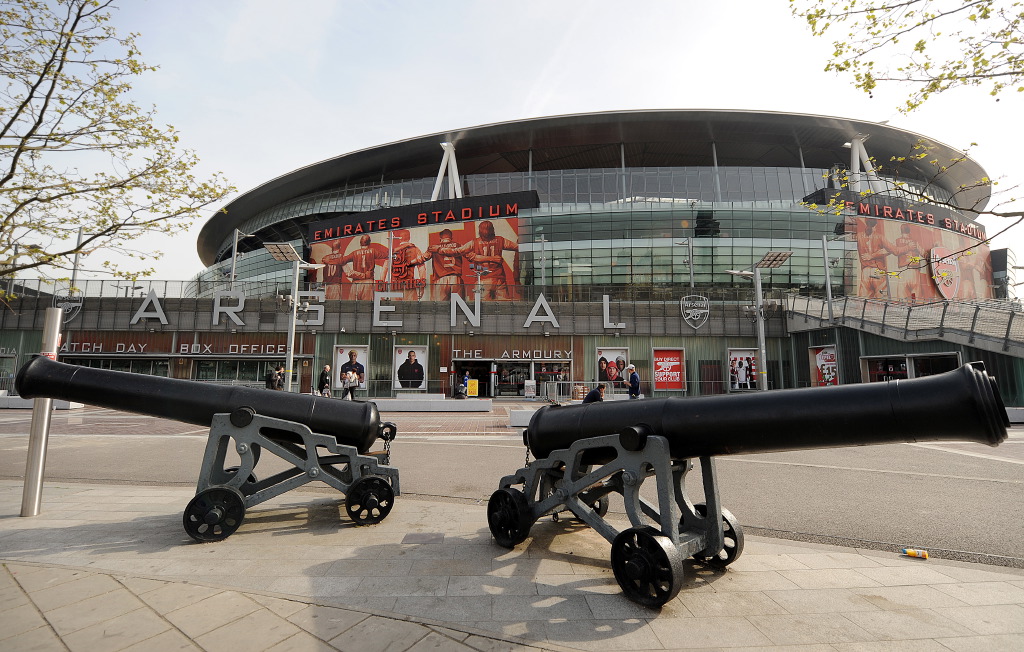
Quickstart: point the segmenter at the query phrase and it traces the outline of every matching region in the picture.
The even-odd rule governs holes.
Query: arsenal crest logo
[[[67,294],[55,294],[53,302],[54,307],[58,307],[63,309],[63,323],[66,324],[75,318],[82,308],[83,302],[82,296],[70,292]]]
[[[947,300],[951,300],[956,297],[961,280],[960,267],[957,259],[952,251],[946,247],[939,246],[932,249],[930,253],[930,262],[932,277],[941,296]]]
[[[703,326],[708,320],[710,309],[710,303],[707,297],[695,295],[681,297],[680,303],[681,311],[684,322],[695,330]]]

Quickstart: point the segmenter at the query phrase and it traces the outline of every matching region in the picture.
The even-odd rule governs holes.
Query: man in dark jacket
[[[329,364],[325,365],[319,376],[317,384],[317,390],[321,396],[330,397],[331,377],[331,368]]]
[[[605,389],[605,384],[603,383],[597,385],[595,389],[591,390],[583,400],[583,404],[598,402],[603,402],[603,397]]]
[[[636,371],[635,365],[629,364],[626,369],[628,374],[629,394],[629,399],[640,399],[640,381],[638,373]]]

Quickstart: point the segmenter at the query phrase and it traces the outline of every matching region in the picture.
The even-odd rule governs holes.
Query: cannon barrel
[[[546,457],[554,450],[569,448],[576,440],[620,433],[634,426],[649,434],[664,436],[669,442],[671,457],[677,460],[695,457],[890,443],[950,440],[970,440],[995,446],[1006,439],[1009,420],[994,380],[978,362],[945,373],[917,379],[697,398],[673,398],[593,403],[585,405],[540,407],[524,432],[524,442],[538,459]],[[588,463],[608,463],[599,451],[588,451]]]
[[[227,386],[71,365],[53,361],[43,356],[36,356],[21,367],[15,381],[15,388],[23,398],[46,397],[80,402],[92,405],[164,418],[209,427],[214,414],[231,412],[242,407],[251,407],[257,414],[304,424],[314,432],[335,437],[339,443],[357,448],[361,454],[367,452],[380,434],[380,417],[375,403],[335,400],[308,395],[236,386]]]

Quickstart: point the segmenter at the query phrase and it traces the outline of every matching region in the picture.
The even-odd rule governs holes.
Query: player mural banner
[[[686,390],[685,351],[681,349],[663,349],[653,348],[654,374],[654,390]]]
[[[339,345],[334,347],[334,361],[332,365],[333,385],[334,389],[341,389],[341,376],[349,371],[355,371],[359,377],[359,389],[366,389],[366,371],[369,358],[369,346],[347,346]]]
[[[729,369],[729,387],[730,391],[758,390],[758,349],[728,349]]]
[[[836,346],[823,346],[821,347],[810,347],[809,352],[812,382],[812,386],[825,386],[838,385],[838,372]]]
[[[428,357],[427,346],[395,346],[394,351],[393,376],[393,389],[427,389],[425,370],[428,366]]]
[[[609,382],[612,387],[626,387],[628,383],[628,377],[626,373],[629,357],[629,348],[605,348],[597,348],[596,354],[597,364],[597,382]]]
[[[396,292],[405,300],[448,301],[453,293],[465,297],[479,286],[483,300],[516,300],[520,297],[515,289],[519,276],[519,218],[503,218],[441,224],[333,239],[311,244],[310,261],[326,265],[319,272],[318,280],[325,284],[326,299],[372,300],[375,292]]]
[[[857,256],[852,262],[852,288],[847,291],[857,296],[911,302],[960,299],[992,298],[992,266],[989,246],[969,236],[936,227],[871,217],[848,217],[845,224],[846,232],[856,234]]]

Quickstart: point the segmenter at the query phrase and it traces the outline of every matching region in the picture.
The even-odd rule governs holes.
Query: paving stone
[[[797,587],[804,589],[833,589],[882,586],[882,584],[860,573],[858,569],[842,569],[824,568],[826,569],[804,570],[780,571],[780,575],[791,581]]]
[[[1005,634],[1024,634],[1024,607],[1017,605],[985,605],[934,609],[937,613],[982,635]]]
[[[179,631],[175,629],[169,629],[155,636],[125,648],[118,652],[201,652],[199,648]]]
[[[67,648],[50,627],[38,627],[6,638],[4,633],[0,633],[0,649],[12,652],[67,652]]]
[[[702,648],[714,649],[747,646],[769,646],[773,642],[747,619],[738,617],[717,617],[715,618],[694,618],[658,619],[650,622],[649,626],[659,639],[663,648],[671,650]]]
[[[429,634],[409,648],[409,652],[473,652],[474,649],[460,642],[448,638],[437,632],[430,632]]]
[[[121,616],[128,613],[145,610],[145,605],[133,594],[124,589],[89,598],[45,612],[46,619],[59,635],[64,636],[71,633]]]
[[[116,576],[115,578],[124,586],[137,595],[141,595],[150,591],[158,589],[169,584],[165,581],[129,576]]]
[[[1024,604],[1024,587],[1014,585],[1008,582],[972,582],[970,583],[944,584],[936,585],[933,588],[940,592],[947,594],[969,605]]]
[[[20,566],[8,563],[8,568],[14,578],[26,592],[31,593],[62,584],[90,575],[88,571],[57,568],[41,568]]]
[[[872,568],[862,568],[855,571],[884,586],[913,585],[951,583],[956,582],[956,580],[938,570],[922,566],[896,568],[892,567]]]
[[[291,615],[308,607],[306,603],[296,600],[291,600],[269,596],[265,596],[253,593],[250,597],[262,606],[266,607],[278,615],[287,618]]]
[[[1024,635],[1018,634],[1011,634],[1007,635],[1001,635],[966,637],[937,639],[940,643],[953,652],[1020,652],[1024,647]]]
[[[265,652],[336,652],[335,648],[327,643],[305,632],[299,632],[267,649]]]
[[[912,640],[889,641],[879,641],[843,644],[839,643],[830,646],[837,652],[949,652],[950,648],[932,639],[910,639]]]
[[[332,639],[367,618],[366,614],[339,608],[310,605],[305,608],[285,617],[288,621],[308,632],[325,641]]]
[[[809,553],[791,554],[790,556],[808,568],[815,569],[832,568],[830,569],[849,568],[877,567],[881,565],[876,561],[862,555],[854,553],[831,552],[833,553]]]
[[[933,610],[917,609],[918,610],[849,612],[843,615],[877,639],[899,640],[973,635],[977,633],[952,621]]]
[[[202,635],[195,637],[195,642],[207,652],[237,652],[241,650],[262,650],[275,645],[302,631],[299,627],[266,609],[260,609]]]
[[[841,614],[824,613],[826,614],[771,615],[749,616],[748,620],[777,645],[830,644],[834,643],[868,641],[878,638],[855,624]]]
[[[125,591],[122,585],[109,576],[105,575],[88,575],[68,582],[37,591],[32,593],[32,600],[41,611],[45,612],[89,598],[119,590]]]
[[[784,614],[789,612],[776,601],[769,597],[776,592],[737,591],[725,593],[695,592],[689,593],[681,592],[676,599],[695,617],[714,617],[741,616],[765,614]]]
[[[436,596],[445,595],[449,578],[444,577],[418,576],[420,577],[363,577],[356,590],[368,595],[385,596],[391,596],[432,595]]]
[[[405,596],[397,598],[393,610],[400,613],[431,620],[450,623],[454,625],[474,621],[490,619],[492,615],[492,599],[485,596],[449,596],[440,597],[428,596]]]
[[[915,586],[901,586],[862,588],[854,588],[849,591],[860,596],[880,609],[887,610],[925,609],[936,607],[949,607],[964,606],[963,602],[931,586],[913,585]]]
[[[198,585],[181,583],[163,583],[164,585],[139,596],[144,602],[159,613],[164,614],[189,606],[216,595],[223,593],[222,590]]]
[[[38,628],[50,628],[32,603],[26,603],[4,611],[0,612],[0,648],[5,646],[1,643],[8,638],[13,637]]]
[[[143,608],[96,624],[63,636],[62,639],[72,652],[114,652],[154,637],[170,629],[166,621],[148,609]]]
[[[235,621],[262,608],[258,604],[249,598],[233,591],[224,591],[176,610],[168,612],[163,616],[188,636],[194,639],[201,635]]]
[[[371,616],[356,625],[348,631],[328,642],[342,652],[400,652],[408,649],[432,632],[426,626],[404,621],[400,621]]]

